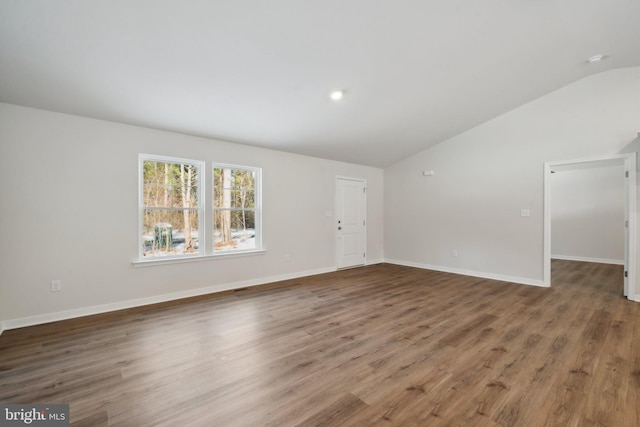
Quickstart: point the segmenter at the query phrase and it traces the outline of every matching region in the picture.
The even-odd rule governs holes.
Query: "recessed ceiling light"
[[[595,55],[588,58],[587,60],[589,63],[593,63],[600,62],[604,57],[604,55],[600,54],[596,55]]]
[[[335,90],[331,92],[329,96],[334,101],[338,101],[342,99],[344,95],[344,91],[342,90]]]

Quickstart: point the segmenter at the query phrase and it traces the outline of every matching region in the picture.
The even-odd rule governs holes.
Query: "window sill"
[[[240,257],[259,255],[265,254],[267,250],[252,250],[248,251],[228,253],[223,253],[199,256],[190,256],[171,258],[165,258],[133,261],[132,264],[134,268],[162,265],[185,263],[193,262],[210,261],[216,259],[226,259]]]

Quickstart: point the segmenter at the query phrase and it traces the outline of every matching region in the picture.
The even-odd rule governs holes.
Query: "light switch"
[[[521,209],[521,217],[529,217],[530,215],[530,210],[528,209]]]

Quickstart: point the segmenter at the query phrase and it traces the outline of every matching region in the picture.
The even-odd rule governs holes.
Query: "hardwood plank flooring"
[[[342,271],[251,288],[4,332],[0,339],[0,403],[69,403],[72,426],[607,426],[640,426],[640,305],[622,298],[622,266],[553,260],[551,288],[547,289],[386,264]]]

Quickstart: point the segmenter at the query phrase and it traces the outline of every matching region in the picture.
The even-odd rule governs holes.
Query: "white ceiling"
[[[640,0],[218,0],[0,0],[0,101],[15,104],[208,137],[315,156],[375,166],[389,165],[578,79],[607,69],[640,65]],[[330,90],[346,88],[346,95],[339,104],[328,99]],[[606,56],[602,62],[590,65],[585,59],[598,53]]]

